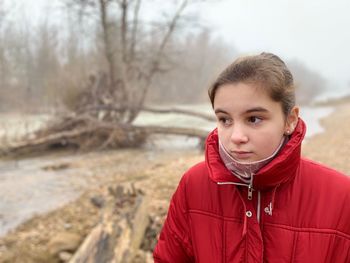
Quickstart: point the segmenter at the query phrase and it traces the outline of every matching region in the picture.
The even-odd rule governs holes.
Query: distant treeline
[[[98,23],[92,19],[92,15],[83,17],[78,15],[73,9],[65,9],[64,18],[59,24],[50,20],[50,14],[38,24],[34,26],[28,21],[12,21],[6,17],[8,10],[0,4],[0,110],[21,110],[25,111],[43,109],[55,107],[70,107],[79,94],[85,89],[96,75],[106,70],[107,64],[103,46],[103,32]],[[186,30],[177,30],[168,41],[161,60],[162,65],[154,76],[146,97],[146,103],[190,103],[207,102],[207,88],[221,70],[238,56],[239,52],[232,44],[213,36],[211,29],[196,26],[198,20],[189,20],[182,26]],[[307,104],[327,86],[326,80],[317,73],[305,67],[301,62],[291,60],[288,64],[295,76],[297,87],[298,102]],[[159,35],[155,29],[147,30],[140,22],[139,34],[144,34],[144,42],[134,49],[143,51],[143,57],[147,57],[159,42]],[[115,31],[115,39],[110,39],[111,43],[115,43],[114,50],[120,49],[119,40],[120,34],[119,29],[120,23],[110,20],[116,24],[108,28]],[[124,58],[113,55],[118,64]],[[141,57],[139,67],[147,66]],[[62,2],[74,2],[74,0],[62,0]],[[130,16],[130,24],[134,22]],[[115,13],[116,18],[121,15]],[[136,81],[133,85],[139,85]]]

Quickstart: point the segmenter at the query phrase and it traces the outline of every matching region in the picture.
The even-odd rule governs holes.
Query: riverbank
[[[36,216],[20,226],[16,229],[0,239],[0,262],[47,262],[58,262],[58,259],[51,254],[53,240],[64,233],[72,233],[83,239],[99,221],[102,209],[95,205],[91,200],[98,200],[107,194],[109,186],[115,186],[120,183],[129,182],[134,182],[136,187],[141,189],[150,196],[152,201],[149,213],[153,218],[163,218],[166,212],[171,195],[175,189],[180,178],[184,171],[194,164],[203,159],[203,155],[199,150],[188,149],[184,151],[179,150],[169,151],[156,151],[146,150],[128,150],[83,154],[81,158],[62,161],[50,169],[71,169],[68,167],[83,167],[85,171],[89,171],[90,176],[83,175],[89,186],[79,198],[47,214]],[[311,137],[303,147],[303,155],[314,160],[330,166],[345,173],[350,175],[350,163],[348,159],[350,152],[350,131],[348,121],[350,114],[350,103],[344,103],[337,106],[332,114],[321,121],[326,131]]]
[[[350,176],[350,164],[349,160],[350,152],[350,100],[339,103],[330,115],[323,119],[321,119],[321,125],[324,127],[325,131],[312,137],[307,143],[303,145],[303,149],[302,154],[306,157],[322,163],[338,170]]]
[[[84,238],[99,221],[103,208],[98,203],[106,198],[110,188],[126,182],[134,183],[135,187],[141,190],[151,198],[149,213],[152,218],[162,218],[166,213],[168,202],[183,172],[193,164],[199,162],[202,158],[202,152],[195,149],[183,151],[179,150],[168,151],[159,150],[155,151],[144,149],[129,149],[125,150],[82,154],[77,158],[73,158],[69,161],[69,156],[65,156],[64,160],[57,158],[56,165],[42,167],[46,169],[62,169],[68,172],[70,168],[76,169],[84,167],[84,169],[71,176],[81,178],[85,176],[87,186],[81,196],[65,205],[43,215],[37,215],[0,239],[0,262],[24,262],[47,263],[60,262],[52,252],[57,244],[54,240],[69,233],[74,235],[80,239]],[[70,243],[69,239],[64,241]]]

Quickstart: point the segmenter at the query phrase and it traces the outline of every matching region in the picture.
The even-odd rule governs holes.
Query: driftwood
[[[160,109],[143,106],[134,106],[130,105],[126,106],[122,104],[114,103],[116,99],[106,77],[103,73],[97,80],[91,81],[91,85],[78,97],[80,98],[71,113],[66,113],[38,131],[23,138],[19,141],[10,143],[5,146],[0,146],[0,156],[13,156],[33,154],[44,152],[48,150],[60,148],[71,148],[85,150],[130,147],[139,147],[153,134],[177,135],[195,137],[199,138],[200,145],[202,148],[208,132],[198,128],[171,127],[157,126],[137,126],[128,122],[128,118],[135,119],[124,114],[128,111],[131,115],[141,111],[163,114],[168,113],[182,114],[188,116],[201,118],[211,122],[215,118],[199,112],[175,108],[171,109]]]
[[[30,153],[41,152],[52,149],[61,148],[76,148],[84,150],[89,149],[102,149],[111,148],[134,147],[142,145],[150,135],[155,134],[180,135],[185,136],[195,137],[199,138],[202,144],[208,134],[204,130],[193,128],[170,127],[156,126],[138,126],[127,124],[120,124],[97,120],[88,116],[83,116],[77,117],[73,116],[65,119],[37,132],[32,138],[27,138],[22,141],[14,143],[0,150],[0,155],[24,155]]]
[[[148,213],[149,199],[133,187],[118,186],[117,188],[111,191],[115,199],[104,211],[101,222],[93,229],[73,256],[69,263],[105,263],[109,262],[120,263],[128,263],[134,262],[140,248],[149,220]]]

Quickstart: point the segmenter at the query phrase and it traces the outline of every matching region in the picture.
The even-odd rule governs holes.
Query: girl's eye
[[[219,116],[218,121],[224,125],[225,126],[229,126],[232,122],[233,121],[229,118],[225,117],[220,117]]]
[[[257,124],[261,122],[262,120],[262,118],[256,116],[252,116],[248,118],[248,121],[253,124]]]

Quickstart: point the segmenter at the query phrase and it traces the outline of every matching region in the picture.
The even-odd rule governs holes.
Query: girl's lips
[[[253,154],[252,152],[242,151],[232,151],[231,153],[235,159],[247,159],[251,158]]]

